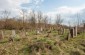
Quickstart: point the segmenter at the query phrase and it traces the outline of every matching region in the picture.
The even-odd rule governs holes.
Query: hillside
[[[64,40],[67,34],[65,32],[64,35],[58,35],[56,31],[51,31],[51,33],[50,33],[48,37],[47,33],[38,34],[36,35],[35,31],[30,32],[32,31],[27,31],[25,36],[20,34],[22,34],[22,33],[18,31],[16,31],[16,35],[17,36],[13,37],[13,41],[11,40],[10,39],[11,34],[11,30],[4,30],[4,35],[5,33],[4,37],[5,36],[2,40],[0,37],[0,55],[85,55],[85,33],[82,33],[76,37],[72,38],[68,40]]]

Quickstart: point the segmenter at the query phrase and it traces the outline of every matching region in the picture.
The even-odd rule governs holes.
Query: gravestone
[[[16,35],[16,34],[15,30],[12,30],[12,37],[15,37]]]
[[[46,37],[49,37],[50,35],[51,34],[47,33]]]
[[[37,34],[41,34],[42,30],[42,27],[40,30],[39,28],[35,31],[37,31]]]
[[[84,22],[83,31],[84,33],[85,31],[85,24]]]
[[[3,39],[4,38],[4,34],[2,30],[0,32],[0,39]]]
[[[50,37],[51,30],[47,31],[47,33],[46,37]]]
[[[60,28],[59,30],[58,28],[58,33],[59,35],[63,35],[64,33],[64,28]]]
[[[40,30],[37,30],[37,33],[40,34],[41,33]]]
[[[71,28],[70,30],[70,34],[73,39],[74,36],[74,28]]]
[[[58,29],[58,35],[60,35],[60,29]]]
[[[41,31],[37,30],[37,34],[40,34],[40,32]]]
[[[77,27],[78,26],[74,27],[74,36],[77,36]]]
[[[9,42],[13,42],[15,40],[11,37],[9,37]]]
[[[26,36],[26,31],[22,31],[21,34],[22,38],[25,38]]]
[[[66,41],[67,40],[69,40],[71,38],[70,31],[67,35]]]
[[[2,38],[4,38],[4,33],[1,29]]]
[[[42,33],[43,29],[42,26],[40,30]]]
[[[64,33],[64,28],[61,28],[61,35],[65,34]]]
[[[26,36],[29,36],[29,34],[26,30]]]
[[[85,22],[84,24],[84,29],[85,27]]]
[[[12,30],[11,37],[9,37],[9,41],[13,42],[14,41],[14,37],[16,37],[16,33],[15,30]]]

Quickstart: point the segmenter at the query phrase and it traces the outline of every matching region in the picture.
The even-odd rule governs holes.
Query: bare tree
[[[42,17],[42,12],[40,11],[38,11],[37,17],[38,15],[37,19],[38,17],[38,23],[41,23],[42,21],[43,15]]]
[[[62,25],[61,25],[63,21],[63,19],[61,19],[61,15],[59,13],[56,17],[55,24],[57,25],[58,33],[59,34],[63,34],[64,33],[64,29]]]
[[[38,11],[37,14],[37,20],[38,24],[37,27],[41,29],[42,27],[42,23],[43,15],[41,11]]]
[[[35,14],[34,10],[30,13],[30,17],[29,22],[30,23],[32,28],[35,28],[36,26],[36,21]]]
[[[56,16],[55,24],[58,25],[60,25],[63,21],[63,19],[61,19],[61,15],[59,14],[57,15]]]
[[[43,19],[44,26],[46,29],[48,22],[48,16],[45,15]]]
[[[10,19],[10,16],[11,12],[6,10],[2,11],[3,18],[6,19],[4,21],[4,25],[5,27],[3,28],[8,28],[7,25],[7,21],[9,17]]]
[[[76,23],[78,27],[82,24],[85,23],[85,19],[83,19],[84,17],[80,15],[82,14],[77,13],[76,16]]]
[[[76,22],[78,23],[76,23],[79,28],[80,22],[80,16],[77,12],[77,16],[76,14],[77,21]]]
[[[4,19],[8,19],[11,13],[10,11],[5,10],[1,12],[3,13],[2,14]]]
[[[25,29],[25,21],[27,10],[23,9],[21,9],[20,13],[22,16],[22,25],[23,25],[22,29]]]

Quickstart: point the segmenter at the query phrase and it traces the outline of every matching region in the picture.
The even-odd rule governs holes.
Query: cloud
[[[56,8],[54,11],[46,12],[48,13],[46,13],[49,17],[50,15],[55,22],[55,16],[58,14],[60,14],[62,19],[64,19],[64,23],[66,24],[70,21],[73,25],[76,21],[77,15],[78,13],[80,17],[79,16],[80,19],[84,19],[85,15],[84,16],[85,12],[85,5],[81,5],[83,6],[76,7],[72,7],[64,6]],[[84,18],[82,18],[82,17],[83,17]]]
[[[34,0],[35,4],[37,5],[43,2],[45,0]]]
[[[29,0],[0,0],[0,11],[4,11],[5,10],[10,11],[12,16],[20,15],[19,12],[22,7],[21,8],[21,4],[25,3],[29,3],[31,1]]]
[[[29,3],[36,4],[38,7],[38,4],[44,1],[45,0],[0,0],[0,11],[5,10],[11,11],[14,15],[18,14],[20,11],[20,9],[24,9],[26,8],[21,6],[21,5],[26,3],[31,4]],[[28,7],[28,11],[30,8],[31,7]]]
[[[29,3],[31,1],[29,0],[0,0],[0,9],[14,9],[22,7],[20,5],[24,3]]]
[[[62,14],[64,15],[67,14],[65,15],[69,14],[73,14],[80,13],[84,8],[85,10],[85,6],[77,7],[73,7],[64,6],[57,8],[53,11],[46,13],[52,15],[58,14]]]

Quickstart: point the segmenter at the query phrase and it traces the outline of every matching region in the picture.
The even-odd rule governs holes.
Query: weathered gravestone
[[[85,24],[84,22],[83,28],[83,32],[85,32]]]
[[[67,35],[66,41],[67,40],[69,40],[71,38],[70,31]]]
[[[40,34],[40,32],[41,31],[37,30],[37,34]]]
[[[84,24],[84,29],[85,27],[85,22]]]
[[[40,30],[39,27],[36,31],[38,32],[35,34],[41,34],[43,30],[41,26]]]
[[[70,34],[73,39],[74,36],[74,28],[71,28],[70,30]]]
[[[77,27],[73,27],[75,28],[70,28],[69,31],[68,35],[67,33],[67,38],[65,39],[69,40],[71,38],[75,38],[73,37],[77,36]]]
[[[26,31],[22,31],[20,34],[21,37],[24,38],[26,37]]]
[[[58,33],[59,35],[63,35],[64,33],[64,28],[60,28],[58,31]]]
[[[12,30],[12,37],[15,37],[16,35],[16,34],[15,30]]]
[[[61,31],[61,35],[65,34],[64,33],[64,28],[62,28]]]
[[[12,41],[13,43],[15,36],[16,38],[16,34],[15,30],[12,30],[11,37],[9,37],[9,41]]]
[[[0,39],[3,39],[4,38],[4,34],[2,30],[0,32]]]
[[[78,26],[74,27],[74,36],[77,36],[77,27]]]
[[[50,37],[51,30],[47,31],[47,33],[46,37]]]
[[[40,29],[41,33],[43,30],[42,26]]]

